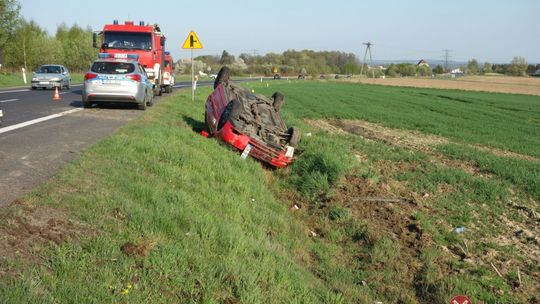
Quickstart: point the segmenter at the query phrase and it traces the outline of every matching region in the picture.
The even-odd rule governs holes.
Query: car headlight
[[[31,81],[39,81],[39,78],[35,77],[31,79],[33,80]]]

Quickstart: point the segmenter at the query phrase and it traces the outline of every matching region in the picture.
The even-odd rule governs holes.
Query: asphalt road
[[[17,198],[29,192],[55,174],[63,165],[77,157],[80,152],[104,137],[110,134],[123,125],[145,112],[137,110],[135,106],[113,105],[96,108],[82,109],[81,93],[82,85],[73,85],[71,90],[60,91],[61,101],[52,101],[54,90],[38,90],[22,89],[0,90],[0,107],[4,113],[4,117],[0,130],[0,207],[6,206]],[[191,82],[180,82],[175,85],[176,89],[190,87]],[[205,86],[212,85],[214,81],[200,81],[197,86]],[[159,103],[161,97],[155,97],[154,102]]]

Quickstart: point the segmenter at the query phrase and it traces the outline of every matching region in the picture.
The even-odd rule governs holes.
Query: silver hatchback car
[[[149,80],[145,71],[138,61],[138,55],[133,54],[117,54],[99,53],[99,59],[92,64],[89,72],[85,73],[82,95],[83,106],[88,109],[94,103],[133,103],[137,104],[140,110],[146,110],[146,106],[153,106],[153,85]]]
[[[64,88],[69,89],[71,82],[71,77],[68,69],[61,65],[48,64],[46,65],[42,65],[37,71],[33,73],[31,85],[31,89],[43,88],[41,89],[54,88],[58,87],[60,89]]]

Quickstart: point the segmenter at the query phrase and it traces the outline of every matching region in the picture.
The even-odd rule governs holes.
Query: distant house
[[[465,73],[459,68],[458,68],[451,70],[450,74],[451,73],[452,74],[461,74]]]
[[[417,66],[424,66],[429,67],[429,66],[428,62],[423,59],[421,59],[417,64]]]

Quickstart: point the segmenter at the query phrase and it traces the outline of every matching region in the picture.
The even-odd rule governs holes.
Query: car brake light
[[[87,80],[88,80],[96,78],[99,75],[92,73],[86,73],[84,77],[85,82]]]
[[[131,75],[127,75],[126,78],[129,79],[130,79],[134,81],[140,82],[141,80],[141,76],[137,74],[133,74]]]

